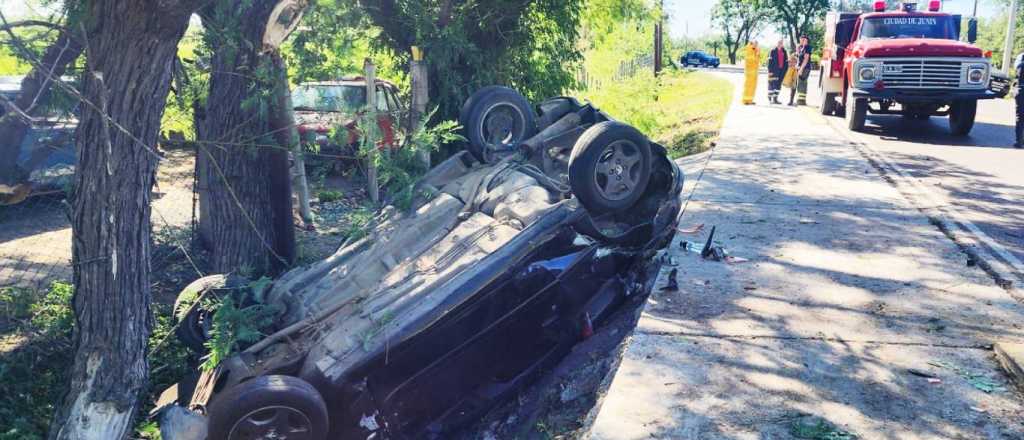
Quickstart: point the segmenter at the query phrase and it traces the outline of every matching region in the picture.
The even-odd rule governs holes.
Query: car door
[[[395,117],[396,110],[394,107],[394,101],[390,98],[387,87],[382,84],[377,84],[377,90],[378,125],[382,138],[382,145],[391,148],[396,146]]]

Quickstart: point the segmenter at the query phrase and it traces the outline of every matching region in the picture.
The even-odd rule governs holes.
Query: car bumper
[[[954,89],[854,89],[852,93],[854,97],[860,98],[881,99],[903,102],[946,102],[960,100],[996,99],[998,95],[989,90],[983,89],[962,90]]]

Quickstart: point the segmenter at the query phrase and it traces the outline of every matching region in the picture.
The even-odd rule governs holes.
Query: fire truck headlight
[[[869,65],[860,67],[858,71],[858,77],[859,81],[864,82],[868,82],[876,80],[876,66]]]
[[[985,77],[986,69],[982,66],[973,66],[969,68],[967,78],[969,83],[976,84],[982,83]]]

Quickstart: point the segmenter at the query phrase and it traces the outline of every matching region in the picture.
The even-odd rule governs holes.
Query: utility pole
[[[664,0],[660,0],[657,21],[655,25],[654,36],[654,76],[659,76],[662,70],[664,44],[663,39],[664,17]]]
[[[1010,73],[1010,65],[1012,57],[1012,53],[1014,48],[1014,41],[1016,22],[1016,17],[1018,9],[1018,0],[1011,0],[1009,14],[1006,38],[1005,40],[1003,58],[1001,66],[1004,72]]]

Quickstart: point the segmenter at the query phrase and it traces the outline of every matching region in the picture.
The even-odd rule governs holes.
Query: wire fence
[[[610,78],[603,78],[599,76],[591,74],[586,68],[579,69],[576,73],[576,82],[578,87],[582,90],[594,90],[602,88],[608,82],[615,83],[631,79],[641,73],[646,71],[653,72],[654,68],[654,58],[653,54],[643,54],[632,58],[620,61],[618,66]]]

